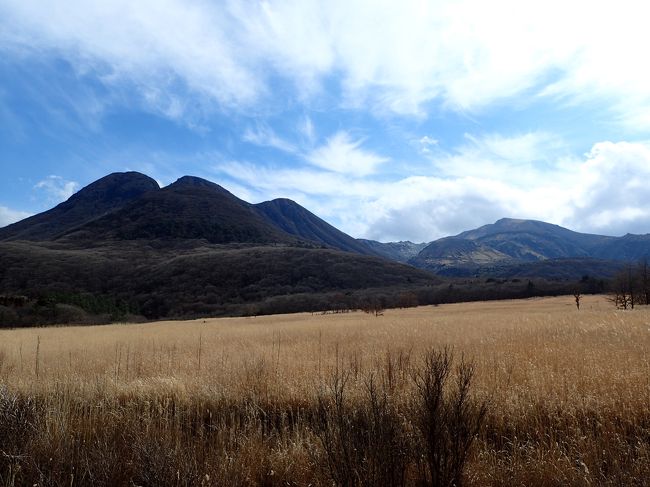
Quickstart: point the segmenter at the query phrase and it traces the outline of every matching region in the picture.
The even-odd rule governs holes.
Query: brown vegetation
[[[106,326],[0,330],[0,485],[375,485],[643,485],[650,476],[650,366],[648,361],[650,312],[644,307],[620,312],[602,297],[582,296],[579,313],[571,296],[558,298],[503,302],[457,304],[386,311],[382,317],[361,313],[291,315]]]

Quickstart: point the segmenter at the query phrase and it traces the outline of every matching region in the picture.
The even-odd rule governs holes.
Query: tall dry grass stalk
[[[650,476],[650,310],[617,311],[601,297],[582,297],[579,312],[571,296],[551,299],[448,305],[389,311],[378,317],[365,314],[295,315],[123,325],[10,330],[0,331],[0,484],[7,485],[395,485],[643,485]],[[455,361],[444,355],[445,346],[454,351]],[[36,343],[31,352],[21,344]],[[35,370],[22,366],[32,360]]]

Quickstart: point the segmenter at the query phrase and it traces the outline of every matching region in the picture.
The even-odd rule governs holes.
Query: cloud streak
[[[324,3],[313,0],[266,2],[218,2],[166,0],[152,2],[56,0],[46,8],[36,0],[5,0],[1,6],[4,52],[38,55],[47,51],[71,60],[80,73],[92,74],[107,86],[126,81],[140,90],[143,99],[174,118],[188,109],[173,93],[197,95],[223,109],[245,110],[260,100],[272,101],[274,79],[282,79],[293,85],[298,102],[322,95],[325,80],[336,74],[340,81],[339,103],[352,107],[373,105],[377,110],[423,116],[426,103],[436,101],[454,111],[475,111],[500,100],[524,94],[568,99],[572,103],[609,97],[621,123],[650,125],[646,112],[650,104],[650,71],[645,68],[645,48],[650,42],[646,21],[649,7],[633,0],[622,0],[618,3],[552,0],[537,4],[500,0],[489,3],[471,0],[429,2],[353,1],[334,0]]]
[[[326,143],[314,149],[306,155],[306,160],[311,164],[320,168],[339,173],[349,174],[357,177],[370,175],[375,172],[378,166],[388,161],[388,159],[361,148],[363,140],[353,140],[348,132],[340,131],[327,139]]]
[[[295,153],[299,150],[291,143],[278,136],[268,125],[259,125],[255,128],[247,128],[242,137],[244,141],[253,144],[260,146],[273,148],[286,153]]]

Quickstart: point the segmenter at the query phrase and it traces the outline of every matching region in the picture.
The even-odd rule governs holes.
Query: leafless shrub
[[[413,369],[412,374],[415,389],[406,392],[412,396],[408,414],[400,414],[399,403],[390,392],[395,385],[385,377],[379,386],[374,374],[366,378],[363,396],[352,400],[348,398],[347,384],[350,380],[349,374],[337,370],[331,377],[325,392],[319,395],[319,417],[321,423],[317,433],[321,441],[330,478],[337,486],[382,485],[392,486],[405,485],[408,480],[425,485],[438,486],[461,485],[463,473],[472,444],[480,429],[487,410],[486,404],[475,400],[470,393],[475,367],[463,359],[454,367],[452,354],[448,349],[428,351],[421,366]],[[415,468],[417,472],[408,477],[409,466]]]
[[[316,432],[321,441],[325,458],[326,472],[335,484],[341,486],[399,486],[404,485],[408,458],[408,445],[406,440],[403,422],[393,401],[385,389],[378,386],[375,378],[372,374],[366,379],[364,397],[351,402],[347,395],[346,386],[349,380],[349,374],[337,370],[331,377],[326,391],[321,391],[318,397],[318,423]]]
[[[487,409],[486,403],[474,400],[470,392],[475,367],[461,358],[459,365],[455,369],[455,377],[450,385],[450,379],[453,369],[453,354],[447,347],[441,351],[431,350],[426,353],[422,366],[414,371],[413,377],[417,390],[414,407],[416,423],[420,433],[424,456],[421,466],[421,475],[426,485],[437,486],[458,486],[462,484],[462,476],[471,446],[482,425]]]

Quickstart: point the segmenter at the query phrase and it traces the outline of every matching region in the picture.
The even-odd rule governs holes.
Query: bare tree
[[[638,273],[638,278],[640,290],[640,294],[638,302],[641,304],[646,305],[650,304],[650,279],[648,261],[647,257],[645,257],[639,261],[637,273]]]
[[[618,309],[622,309],[625,310],[629,308],[633,309],[638,296],[635,292],[637,286],[635,276],[632,270],[632,267],[629,263],[614,279],[612,283],[612,291],[610,299]]]
[[[360,308],[366,313],[373,314],[376,316],[382,316],[384,312],[386,307],[385,298],[375,296],[371,296],[362,301]]]
[[[575,301],[577,309],[579,310],[580,308],[581,293],[579,288],[577,287],[576,287],[573,292],[573,294]]]
[[[629,294],[629,302],[631,309],[634,309],[634,305],[636,300],[635,297],[635,285],[632,267],[631,265],[628,265],[626,271],[626,283],[627,291]]]

